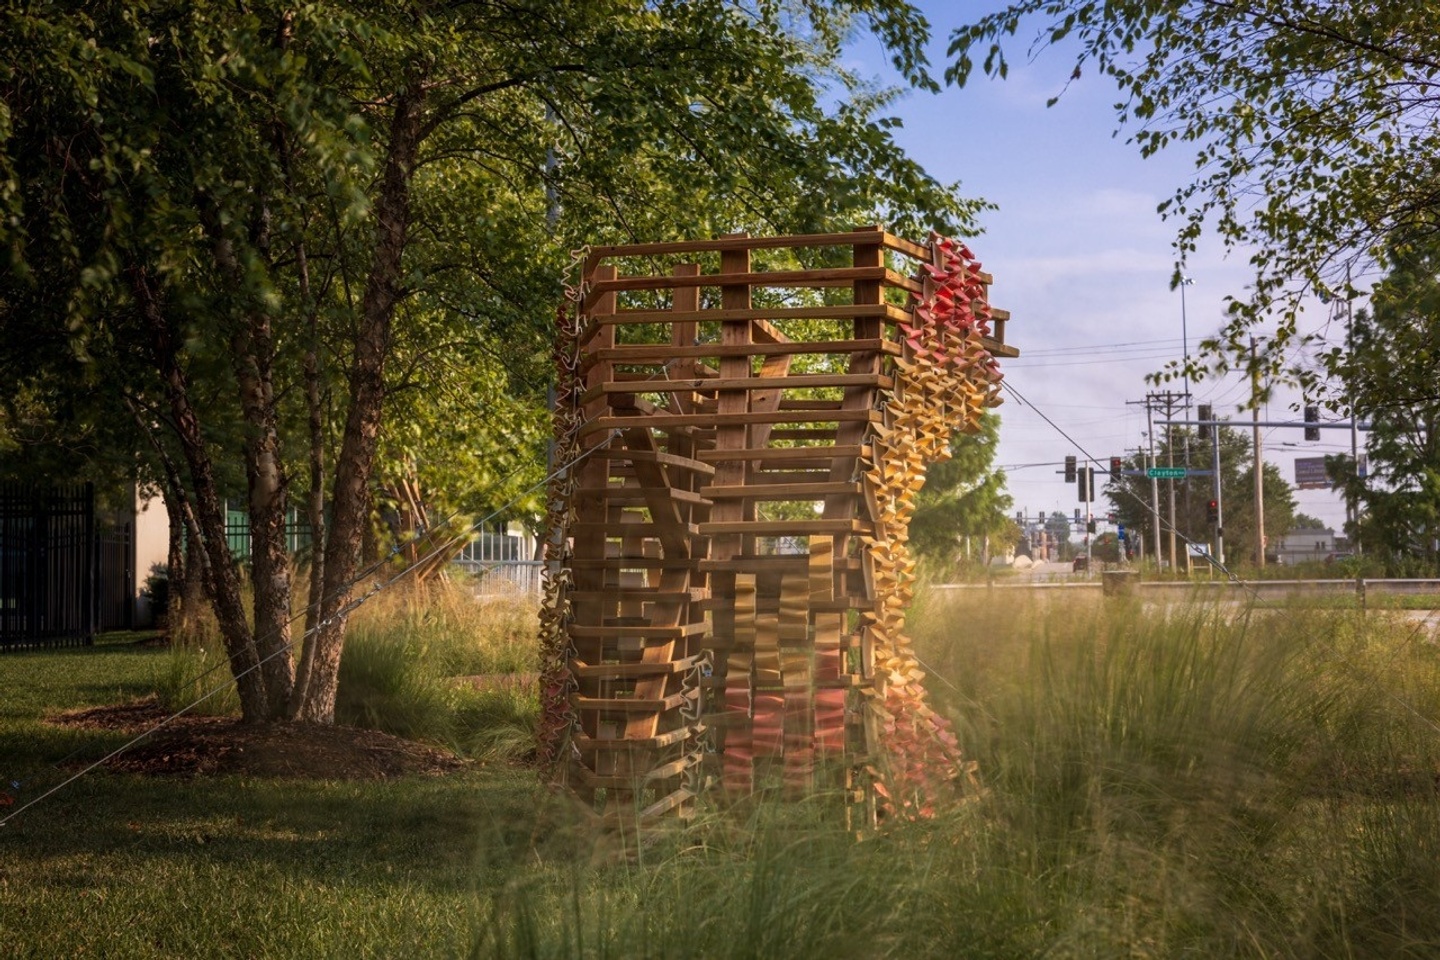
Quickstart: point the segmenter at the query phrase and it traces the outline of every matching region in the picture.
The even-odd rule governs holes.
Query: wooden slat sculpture
[[[999,402],[997,356],[1017,355],[1003,343],[1004,314],[986,304],[986,277],[964,247],[939,237],[922,247],[873,228],[842,234],[606,247],[588,251],[579,282],[558,318],[555,474],[549,496],[541,754],[590,807],[619,826],[686,811],[711,776],[733,797],[775,782],[794,792],[841,785],[875,812],[923,813],[939,783],[964,769],[953,735],[926,703],[920,669],[902,629],[914,577],[906,546],[908,519],[928,464],[947,458],[953,431],[975,429],[982,410]],[[845,266],[757,270],[752,256],[833,259],[839,251],[850,261]],[[669,260],[669,273],[618,271]]]

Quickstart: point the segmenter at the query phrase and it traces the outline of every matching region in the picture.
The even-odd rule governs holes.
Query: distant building
[[[1281,537],[1273,553],[1280,564],[1294,564],[1330,560],[1350,552],[1349,541],[1328,528],[1298,528]]]

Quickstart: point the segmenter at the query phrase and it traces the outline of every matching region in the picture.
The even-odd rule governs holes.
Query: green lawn
[[[1021,958],[1036,957],[1432,957],[1440,955],[1440,654],[1434,633],[1384,613],[1277,609],[1244,616],[1191,607],[1160,611],[1094,598],[1023,600],[1024,606],[986,606],[986,597],[929,597],[911,619],[937,705],[953,715],[969,756],[978,761],[985,792],[923,824],[899,824],[855,842],[834,798],[750,803],[724,812],[708,805],[692,826],[653,835],[628,859],[613,840],[594,836],[526,768],[497,760],[453,775],[361,783],[205,778],[178,781],[94,772],[0,830],[0,955],[22,957],[780,957]],[[143,695],[173,670],[169,653],[112,643],[94,648],[0,656],[0,776],[22,780],[22,800],[65,777],[56,760],[96,758],[122,738],[41,724],[45,712]]]

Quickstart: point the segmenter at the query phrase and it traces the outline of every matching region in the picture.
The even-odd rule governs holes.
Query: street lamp
[[[1187,411],[1189,400],[1188,359],[1188,323],[1186,307],[1185,288],[1194,283],[1192,278],[1181,276],[1179,283],[1182,305],[1182,350],[1184,366],[1183,373]]]

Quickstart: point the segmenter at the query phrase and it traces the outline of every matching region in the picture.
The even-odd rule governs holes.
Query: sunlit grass
[[[706,802],[692,825],[650,832],[638,846],[595,834],[580,813],[526,769],[496,763],[451,776],[372,784],[308,784],[222,778],[178,783],[104,774],[88,778],[0,833],[0,922],[17,955],[460,956],[516,958],[863,957],[929,958],[1130,957],[1431,957],[1440,945],[1440,813],[1435,776],[1440,767],[1440,637],[1399,613],[1149,605],[1058,593],[1045,596],[928,594],[910,619],[934,702],[955,719],[968,755],[979,763],[982,792],[922,823],[893,823],[859,840],[845,829],[840,798],[771,799],[730,809]],[[0,681],[24,693],[0,707],[0,752],[37,784],[61,775],[45,766],[78,745],[99,749],[108,735],[59,732],[36,721],[47,710],[136,695],[167,654],[125,648],[0,657]],[[381,651],[404,648],[429,677],[484,675],[488,701],[455,729],[519,731],[529,693],[507,682],[508,627],[477,653],[465,608],[429,616],[415,596],[397,600],[354,634]],[[381,672],[401,670],[386,652],[370,652]],[[388,696],[402,702],[418,688],[400,684]]]

